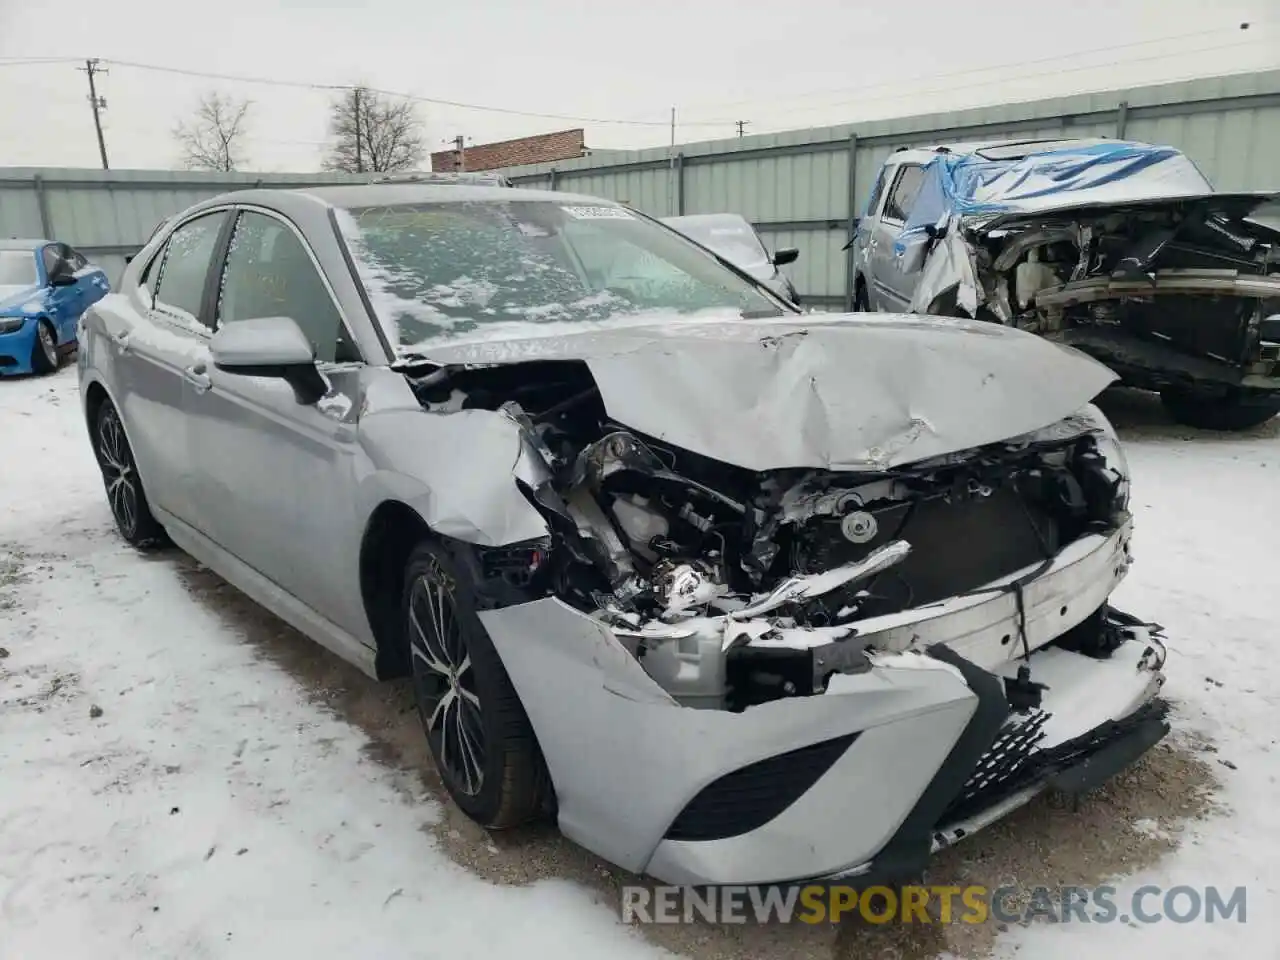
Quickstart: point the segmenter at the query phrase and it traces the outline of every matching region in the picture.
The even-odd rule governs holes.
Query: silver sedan
[[[411,675],[427,739],[447,789],[468,816],[495,829],[552,816],[566,835],[620,866],[676,883],[761,883],[819,877],[909,877],[933,853],[1050,788],[1080,792],[1134,760],[1168,731],[1159,694],[1165,652],[1157,630],[1107,603],[1129,566],[1128,467],[1111,427],[1089,401],[1115,377],[1099,363],[1010,328],[938,318],[806,315],[659,222],[604,199],[500,187],[404,182],[298,191],[242,191],[206,201],[167,221],[126,270],[118,289],[83,316],[79,368],[86,421],[120,535],[140,548],[173,542],[301,631],[376,678]]]

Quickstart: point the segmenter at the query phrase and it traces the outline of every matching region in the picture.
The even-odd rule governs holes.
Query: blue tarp
[[[1188,158],[1175,148],[1118,141],[1093,144],[1081,144],[1008,160],[987,159],[976,154],[939,154],[925,166],[925,179],[898,243],[922,232],[928,224],[939,224],[950,216],[1038,210],[1081,203],[1114,202],[1211,193],[1211,185]]]

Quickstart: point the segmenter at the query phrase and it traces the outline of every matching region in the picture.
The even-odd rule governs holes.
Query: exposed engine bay
[[[585,363],[552,360],[496,366],[445,366],[409,380],[425,409],[436,413],[478,408],[502,412],[520,425],[531,451],[545,468],[545,480],[521,488],[547,520],[550,538],[483,551],[485,602],[498,607],[552,596],[604,623],[654,680],[683,705],[735,711],[781,698],[823,693],[832,675],[869,669],[868,644],[859,638],[859,622],[945,601],[1049,565],[1064,547],[1087,535],[1114,531],[1127,520],[1127,472],[1115,437],[1086,411],[1029,435],[892,469],[853,472],[810,469],[751,471],[678,448],[611,421]]]
[[[1205,197],[1000,216],[963,230],[969,238],[980,295],[979,315],[1077,346],[1114,368],[1128,384],[1148,389],[1184,388],[1212,393],[1230,388],[1280,392],[1280,233],[1248,216],[1261,200],[1209,195]]]

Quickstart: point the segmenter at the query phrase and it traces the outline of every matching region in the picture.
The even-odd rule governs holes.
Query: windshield
[[[506,334],[510,324],[595,324],[639,316],[651,311],[688,314],[710,310],[750,317],[777,316],[783,312],[771,298],[678,235],[620,206],[552,201],[470,201],[348,209],[338,218],[377,315],[397,332],[402,348],[470,334]]]
[[[714,251],[741,268],[754,269],[770,265],[769,256],[755,231],[749,223],[739,217],[694,216],[671,218],[665,221],[671,226],[702,245]]]
[[[29,286],[37,283],[36,263],[34,253],[29,250],[0,250],[0,286]]]

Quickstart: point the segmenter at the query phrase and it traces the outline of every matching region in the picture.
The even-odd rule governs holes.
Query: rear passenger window
[[[81,253],[70,247],[64,245],[64,255],[72,267],[73,271],[77,272],[89,266],[89,262]]]
[[[902,167],[885,207],[884,218],[905,222],[914,206],[924,179],[924,169],[920,166],[911,165]]]
[[[220,211],[191,220],[177,229],[168,239],[160,268],[155,295],[157,306],[181,312],[198,321],[205,283],[225,214]]]

